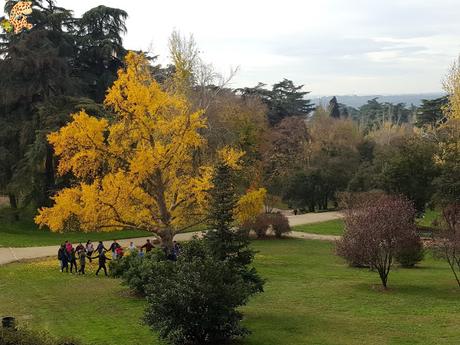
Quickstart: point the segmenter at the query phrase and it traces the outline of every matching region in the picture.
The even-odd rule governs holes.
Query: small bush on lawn
[[[57,340],[45,333],[41,332],[41,333],[24,330],[16,330],[2,329],[0,332],[0,345],[79,345],[79,343],[73,340]]]
[[[270,225],[269,218],[268,219],[267,214],[264,213],[259,215],[258,215],[254,221],[250,224],[247,225],[247,227],[253,229],[256,234],[257,238],[262,238],[266,236],[267,234],[268,229]]]
[[[285,234],[291,232],[291,228],[290,227],[289,222],[286,216],[280,213],[276,213],[272,214],[268,214],[270,215],[270,222],[273,228],[274,233],[277,238],[281,238],[283,234]]]
[[[396,261],[403,267],[407,268],[411,268],[415,266],[419,262],[423,260],[424,256],[424,249],[423,244],[420,238],[417,234],[411,234],[406,238],[401,241],[398,246],[395,257]]]
[[[243,315],[236,309],[245,304],[252,293],[252,286],[245,281],[240,273],[230,264],[226,261],[217,260],[203,241],[195,240],[184,246],[180,256],[176,262],[164,261],[152,262],[153,267],[152,271],[153,277],[146,288],[148,304],[145,315],[145,321],[153,330],[157,331],[162,339],[175,345],[221,344],[229,340],[243,336],[249,332],[239,324]]]
[[[267,236],[267,232],[270,226],[272,226],[276,237],[281,238],[283,234],[288,233],[291,231],[287,217],[280,213],[263,213],[258,215],[254,221],[246,224],[242,227],[247,231],[249,229],[253,230],[256,234],[257,238],[262,238]]]

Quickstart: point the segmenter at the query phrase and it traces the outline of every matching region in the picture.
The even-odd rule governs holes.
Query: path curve
[[[8,248],[4,247],[0,248],[0,265],[2,265],[18,261],[56,256],[57,256],[58,245],[52,246],[16,248]],[[300,215],[287,216],[291,226],[310,224],[343,218],[342,214],[338,212],[325,212],[323,213],[311,213]],[[334,241],[340,238],[340,236],[322,235],[299,232],[294,231],[288,235],[293,238],[330,241]],[[128,247],[131,241],[137,246],[140,246],[144,244],[148,238],[152,239],[153,237],[147,237],[119,240],[118,242],[124,247]],[[188,241],[194,237],[192,236],[200,236],[202,232],[197,232],[193,233],[189,233],[179,234],[175,236],[175,240],[180,242],[184,241]],[[104,244],[106,247],[110,246],[110,241],[105,241]]]

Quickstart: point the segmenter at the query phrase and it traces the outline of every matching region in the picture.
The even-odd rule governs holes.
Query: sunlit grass
[[[389,291],[382,292],[377,274],[368,270],[350,268],[340,259],[333,255],[333,244],[316,241],[292,240],[253,241],[253,246],[258,252],[256,259],[257,270],[267,279],[266,292],[253,298],[243,310],[245,315],[244,323],[253,333],[240,345],[357,344],[459,344],[460,340],[458,329],[458,317],[460,310],[460,292],[446,264],[436,261],[429,257],[416,269],[396,269],[390,273]],[[120,344],[159,344],[155,335],[140,322],[145,304],[143,300],[133,296],[118,280],[94,276],[95,266],[90,265],[86,277],[58,272],[56,259],[0,267],[0,315],[16,315],[22,323],[34,328],[46,329],[57,335],[75,336],[89,344],[105,345]]]

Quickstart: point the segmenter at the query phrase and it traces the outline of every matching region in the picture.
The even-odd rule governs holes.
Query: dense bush
[[[2,329],[0,332],[0,345],[77,345],[81,344],[73,340],[64,340],[66,339],[57,340],[46,333],[42,332],[41,333],[24,330],[14,330]]]
[[[291,228],[290,227],[289,222],[286,216],[280,213],[273,213],[275,214],[270,214],[270,222],[273,228],[274,233],[277,238],[281,238],[283,234],[285,234],[291,232]]]
[[[251,231],[251,230],[255,232],[257,238],[262,238],[266,236],[267,234],[268,229],[270,225],[268,218],[265,213],[258,215],[254,220],[243,225],[243,228],[245,228],[247,232]]]
[[[258,215],[255,220],[250,223],[245,224],[243,227],[246,231],[253,230],[256,234],[257,238],[262,238],[266,236],[271,225],[275,236],[279,238],[283,236],[282,235],[291,231],[287,217],[280,213],[263,213]]]
[[[410,268],[415,266],[419,262],[423,260],[424,256],[424,250],[423,243],[420,238],[417,234],[412,234],[401,241],[398,246],[395,256],[396,261],[403,267]]]
[[[145,288],[155,276],[154,271],[157,263],[166,260],[164,252],[160,250],[155,250],[142,256],[136,255],[127,255],[120,259],[111,261],[110,266],[110,271],[112,276],[122,278],[124,284],[128,286],[137,294],[142,295],[146,294]]]
[[[221,344],[231,339],[245,335],[249,332],[239,324],[243,315],[236,309],[245,304],[252,293],[250,285],[246,283],[242,276],[229,262],[216,260],[204,241],[195,240],[183,246],[181,255],[176,262],[164,261],[152,262],[152,278],[146,288],[148,305],[146,309],[145,322],[154,330],[159,333],[160,337],[170,343],[176,345]]]

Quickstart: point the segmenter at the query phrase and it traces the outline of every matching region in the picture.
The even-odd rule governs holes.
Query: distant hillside
[[[367,103],[367,101],[374,98],[378,98],[379,102],[404,103],[408,106],[412,104],[416,106],[420,105],[422,99],[435,99],[445,94],[440,92],[438,93],[410,94],[394,95],[368,95],[364,96],[352,95],[342,95],[337,96],[338,102],[349,106],[357,108]],[[329,101],[333,96],[323,96],[319,97],[313,97],[312,101],[317,105],[321,104],[326,105],[330,102]]]

